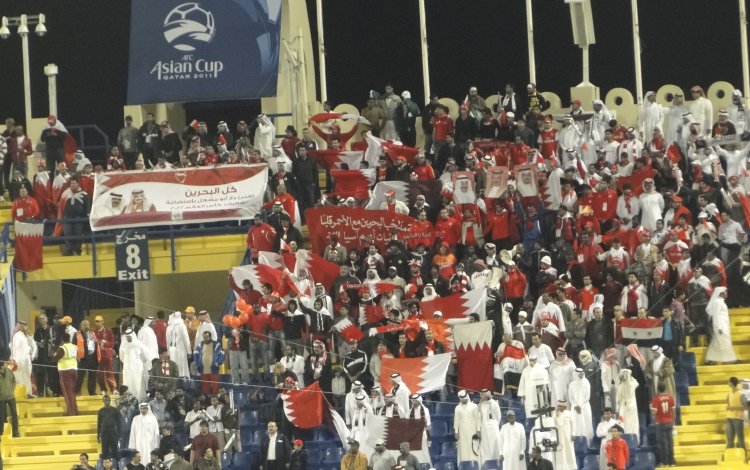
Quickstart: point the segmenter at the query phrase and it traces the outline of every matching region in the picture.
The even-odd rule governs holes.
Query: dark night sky
[[[112,136],[120,126],[121,110],[126,98],[130,0],[90,0],[4,0],[0,9],[0,15],[45,12],[49,33],[44,38],[30,37],[34,116],[44,116],[48,113],[46,77],[42,73],[44,65],[54,61],[60,68],[58,79],[58,107],[61,121],[67,124],[97,123]],[[409,89],[418,102],[423,102],[417,0],[324,0],[329,98],[335,103],[348,102],[361,106],[370,89],[382,90],[385,81],[392,81],[397,91]],[[524,0],[426,0],[432,92],[461,99],[470,85],[478,85],[480,94],[487,97],[510,80],[522,87],[528,80]],[[722,79],[741,86],[737,2],[708,0],[639,1],[644,91],[673,82],[685,88],[697,83],[705,86]],[[566,100],[569,86],[581,81],[580,49],[573,45],[568,7],[560,0],[534,0],[537,76],[540,89],[557,92]],[[623,86],[634,92],[630,0],[592,0],[597,43],[591,50],[591,79],[604,93],[614,86]],[[23,116],[23,94],[20,38],[14,33],[8,40],[0,40],[0,119]],[[230,121],[246,114],[233,103],[216,103],[225,108]],[[315,0],[307,0],[315,38]],[[210,122],[223,111],[201,112]]]

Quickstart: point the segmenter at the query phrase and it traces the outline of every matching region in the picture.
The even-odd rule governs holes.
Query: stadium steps
[[[2,445],[3,469],[8,470],[29,470],[42,468],[57,469],[66,469],[78,462],[78,455],[83,452],[89,453],[90,462],[97,462],[100,448],[96,440],[96,422],[98,409],[102,407],[101,396],[81,396],[77,398],[80,415],[70,417],[64,416],[65,404],[62,398],[17,399],[20,438],[11,438],[11,424],[6,423],[3,430]]]
[[[689,346],[688,351],[695,354],[698,385],[689,387],[690,405],[682,406],[680,412],[682,423],[677,429],[677,434],[674,438],[677,467],[686,470],[733,469],[738,470],[750,469],[750,465],[740,462],[723,462],[726,441],[725,432],[726,404],[729,377],[750,378],[750,308],[730,309],[730,318],[734,347],[741,364],[704,366],[706,346]],[[750,439],[746,438],[746,447],[750,449]],[[657,467],[664,470],[669,467]]]

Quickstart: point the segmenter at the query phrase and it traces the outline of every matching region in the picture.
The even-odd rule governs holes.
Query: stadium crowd
[[[0,388],[14,380],[32,396],[64,395],[69,415],[77,415],[76,398],[87,375],[88,394],[105,393],[97,425],[105,468],[115,468],[124,448],[137,450],[125,468],[174,468],[218,468],[225,450],[242,451],[238,413],[232,389],[249,388],[252,401],[267,402],[261,422],[267,423],[257,463],[262,469],[307,468],[305,444],[310,432],[296,428],[283,411],[283,389],[300,388],[317,381],[331,403],[342,411],[351,436],[341,469],[417,469],[436,458],[427,449],[388,451],[380,441],[370,456],[359,450],[369,414],[424,420],[427,444],[432,410],[456,399],[453,427],[457,461],[503,461],[504,469],[580,467],[574,448],[577,437],[600,447],[600,468],[623,470],[631,463],[626,436],[639,436],[647,424],[656,424],[658,463],[674,466],[672,434],[680,399],[674,377],[687,343],[708,345],[707,363],[735,363],[728,308],[748,305],[742,262],[747,235],[745,198],[750,187],[745,109],[738,89],[731,107],[719,111],[717,122],[700,86],[691,87],[691,103],[678,94],[668,109],[647,92],[634,127],[623,128],[599,99],[587,106],[575,99],[564,116],[546,114],[548,103],[532,83],[520,94],[509,84],[496,107],[491,108],[472,86],[455,120],[435,96],[420,110],[408,91],[372,93],[353,130],[344,133],[334,112],[300,131],[290,126],[277,146],[274,125],[267,116],[237,123],[234,133],[221,121],[214,132],[196,120],[179,134],[149,113],[139,129],[128,116],[105,163],[95,166],[78,151],[72,165],[64,163],[65,129],[52,115],[40,139],[47,145],[32,184],[25,176],[30,144],[21,127],[8,120],[4,139],[15,170],[5,173],[15,220],[86,217],[96,172],[268,162],[267,209],[256,216],[246,242],[255,263],[262,252],[298,251],[308,245],[283,202],[296,201],[303,224],[305,209],[324,206],[365,207],[369,200],[339,196],[329,170],[315,159],[321,150],[342,151],[357,133],[367,137],[350,145],[363,153],[358,168],[370,167],[363,154],[380,139],[415,148],[419,116],[425,141],[414,158],[392,157],[382,147],[369,189],[382,182],[435,181],[441,194],[435,203],[418,194],[406,202],[389,190],[379,209],[412,216],[422,238],[394,232],[383,253],[371,240],[349,242],[332,237],[319,256],[340,266],[340,274],[328,289],[310,272],[287,273],[299,287],[282,296],[266,282],[259,291],[251,282],[231,286],[246,309],[222,320],[191,308],[146,319],[125,315],[109,328],[100,316],[75,328],[68,316],[40,317],[32,339],[24,322],[17,326],[8,363],[15,373],[0,372]],[[382,359],[430,356],[450,350],[426,321],[440,321],[441,311],[426,319],[419,311],[422,303],[485,288],[488,300],[482,316],[493,321],[494,387],[483,390],[456,390],[457,363],[450,367],[443,390],[423,396],[412,394],[397,375],[381,384]],[[736,378],[731,378],[727,422],[727,447],[744,447],[743,425],[748,395]],[[362,340],[348,341],[335,326],[349,321],[362,331]],[[19,434],[15,405],[6,388],[0,398],[10,403],[13,434]],[[424,320],[414,336],[397,327],[415,319]],[[81,244],[71,240],[65,254],[80,254]],[[82,234],[83,227],[63,224],[65,234]],[[227,361],[232,378],[222,381],[218,372]],[[504,168],[505,181],[495,180],[495,168]],[[361,313],[369,309],[386,312],[375,318]],[[384,291],[375,287],[383,282],[396,286]],[[468,321],[479,321],[479,312],[469,312]]]

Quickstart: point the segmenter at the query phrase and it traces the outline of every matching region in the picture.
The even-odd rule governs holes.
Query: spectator
[[[104,395],[103,400],[103,407],[98,411],[97,420],[97,442],[101,443],[102,448],[101,455],[106,458],[118,459],[118,441],[122,424],[121,416],[118,409],[111,405],[111,399],[109,395]]]
[[[343,456],[340,466],[341,470],[368,470],[368,459],[364,452],[359,451],[360,445],[358,441],[350,439],[348,452]]]
[[[131,424],[128,448],[136,449],[143,455],[150,455],[152,450],[158,449],[160,437],[159,426],[157,419],[151,410],[148,403],[141,403],[139,406],[139,415],[134,417]]]
[[[277,424],[272,421],[267,424],[267,433],[263,438],[261,443],[260,462],[260,470],[284,470],[289,466],[291,449],[289,442],[286,436],[277,432]]]
[[[219,387],[219,367],[224,361],[224,354],[221,343],[216,342],[209,331],[205,331],[202,335],[203,340],[202,343],[197,344],[193,353],[193,360],[196,366],[197,373],[200,377],[201,383],[201,393],[205,394],[214,393],[218,393]]]
[[[657,464],[664,466],[675,466],[673,434],[675,406],[675,399],[671,394],[666,393],[667,388],[665,383],[659,383],[657,387],[658,392],[653,398],[650,405],[650,409],[655,418],[657,436]]]
[[[146,468],[142,462],[142,456],[141,452],[135,452],[130,462],[125,465],[125,470],[146,470]]]
[[[205,420],[201,420],[199,424],[200,432],[193,438],[190,456],[190,460],[194,465],[197,460],[203,457],[207,449],[211,449],[215,455],[218,455],[221,450],[217,437],[214,435],[209,433],[209,422]]]

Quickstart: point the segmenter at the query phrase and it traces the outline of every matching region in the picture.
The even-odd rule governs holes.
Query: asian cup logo
[[[171,46],[180,51],[189,52],[195,51],[197,47],[203,43],[207,43],[211,42],[215,34],[215,25],[213,13],[204,9],[197,3],[183,3],[170,11],[167,15],[164,21],[164,37]]]

